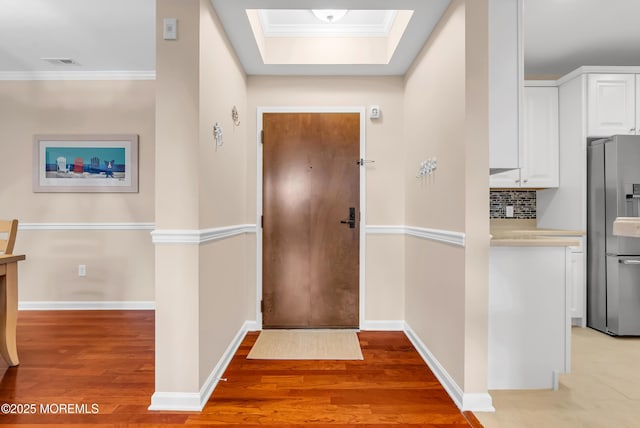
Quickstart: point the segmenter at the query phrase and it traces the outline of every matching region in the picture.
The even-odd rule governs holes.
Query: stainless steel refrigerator
[[[616,336],[640,335],[640,238],[614,236],[612,232],[614,220],[618,217],[640,217],[640,136],[619,136],[590,142],[588,146],[587,221],[587,325],[603,332]]]

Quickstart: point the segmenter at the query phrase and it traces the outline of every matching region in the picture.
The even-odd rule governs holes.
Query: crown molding
[[[563,76],[557,80],[557,85],[559,86],[583,74],[627,74],[625,73],[634,74],[640,74],[640,67],[636,66],[582,66]]]
[[[76,80],[81,81],[95,81],[102,80],[106,81],[125,80],[156,80],[156,71],[0,71],[0,81],[44,81],[51,80],[72,81]]]
[[[269,21],[269,10],[263,9],[259,9],[258,13],[264,37],[292,37],[296,38],[303,37],[388,37],[397,14],[397,10],[387,10],[383,22],[376,24],[345,25],[338,22],[330,25],[323,23],[319,23],[315,25],[303,24],[275,24]]]

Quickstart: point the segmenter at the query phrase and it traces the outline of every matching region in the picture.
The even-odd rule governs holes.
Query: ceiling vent
[[[54,65],[79,65],[76,61],[70,58],[42,58],[40,59]]]

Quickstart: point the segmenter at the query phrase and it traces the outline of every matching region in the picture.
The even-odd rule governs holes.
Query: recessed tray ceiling
[[[281,0],[268,3],[269,9],[264,8],[266,2],[257,0],[211,0],[214,7],[247,74],[282,75],[401,75],[405,74],[449,4],[451,0],[397,0],[391,3],[387,0],[337,0],[331,3],[332,9],[345,9],[349,12],[337,22],[323,23],[312,14],[311,10],[326,8],[328,2],[316,0]],[[397,9],[388,10],[391,4]]]
[[[296,65],[319,65],[389,64],[412,16],[414,11],[379,11],[357,10],[348,12],[345,17],[338,22],[322,22],[312,14],[310,10],[247,10],[247,14],[263,64]]]

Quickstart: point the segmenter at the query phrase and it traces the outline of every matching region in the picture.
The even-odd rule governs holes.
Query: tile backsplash
[[[511,191],[507,190],[505,191],[490,191],[490,219],[501,219],[506,218],[506,206],[514,206],[514,214],[513,218],[518,219],[536,219],[536,191],[521,191],[515,190]]]

